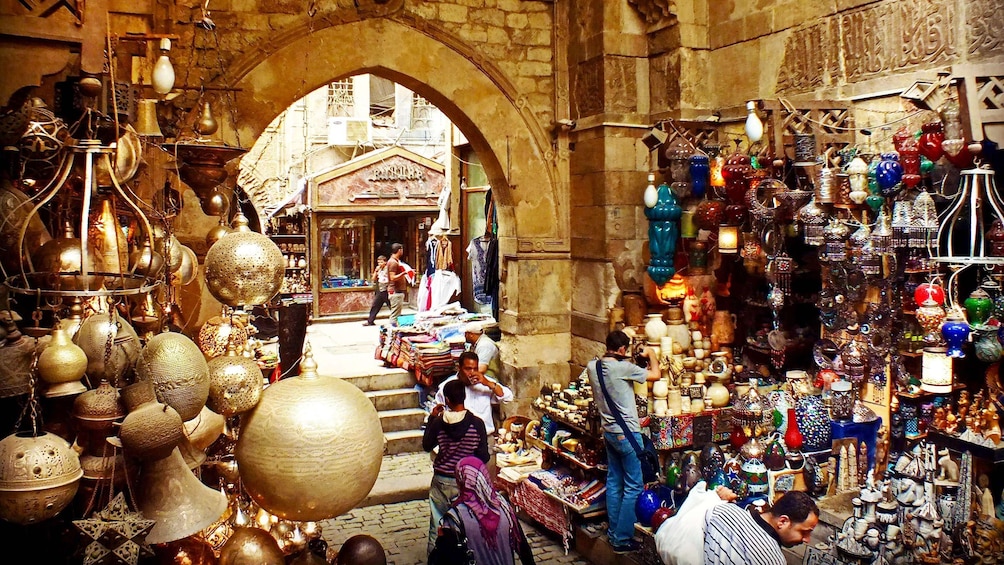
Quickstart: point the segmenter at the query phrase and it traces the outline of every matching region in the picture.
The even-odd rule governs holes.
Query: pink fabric
[[[503,509],[503,505],[498,493],[492,487],[485,464],[478,458],[469,456],[462,459],[458,462],[455,472],[459,494],[455,504],[465,503],[477,519],[483,539],[493,548],[497,546],[496,535]]]

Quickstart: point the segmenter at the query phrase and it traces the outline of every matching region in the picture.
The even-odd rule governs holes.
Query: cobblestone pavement
[[[380,541],[387,553],[388,565],[425,565],[429,517],[428,499],[397,503],[357,508],[342,516],[321,523],[323,537],[333,549],[337,549],[349,538],[358,534],[367,534]],[[588,564],[587,560],[572,549],[566,554],[559,537],[528,522],[522,521],[523,529],[530,541],[537,565]],[[429,455],[422,452],[393,455],[384,457],[380,474],[381,479],[409,476],[431,465]]]
[[[386,551],[389,565],[418,565],[426,563],[426,554],[429,518],[429,507],[427,499],[400,503],[358,508],[338,518],[322,522],[322,535],[331,548],[338,548],[349,538],[358,534],[367,534],[379,540]],[[533,549],[537,565],[584,564],[590,563],[572,549],[566,555],[559,538],[524,521],[522,525]]]

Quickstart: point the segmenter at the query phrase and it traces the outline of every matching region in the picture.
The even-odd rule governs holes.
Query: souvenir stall
[[[405,250],[403,260],[419,272],[438,266],[427,261],[429,240],[437,235],[444,237],[446,232],[432,230],[439,216],[439,197],[447,186],[443,166],[399,146],[393,146],[371,152],[341,164],[308,180],[309,201],[312,211],[309,258],[316,317],[366,313],[370,308],[376,281],[370,280],[378,255],[389,256],[392,243],[401,243]],[[409,301],[418,307],[418,298],[412,292]]]
[[[0,268],[4,290],[0,297],[0,538],[22,540],[37,563],[97,563],[180,562],[200,556],[201,562],[247,562],[281,565],[321,535],[319,522],[350,510],[369,493],[380,469],[384,439],[377,412],[361,390],[338,379],[322,378],[308,346],[297,373],[269,385],[256,358],[258,342],[249,312],[278,296],[289,269],[299,269],[304,247],[280,247],[275,240],[251,230],[245,215],[227,216],[233,191],[225,165],[245,152],[214,137],[219,126],[206,99],[194,105],[193,129],[179,130],[167,141],[157,126],[155,113],[139,113],[140,120],[116,105],[115,76],[107,82],[88,76],[62,84],[69,104],[53,110],[45,100],[33,99],[5,115],[7,145],[19,150],[0,152]],[[203,211],[226,221],[203,236],[208,248],[203,262],[175,236],[185,214],[175,187],[179,181],[191,188]],[[216,312],[201,329],[188,327],[180,296],[188,291],[202,297]],[[283,221],[274,237],[296,236]],[[150,173],[173,174],[167,188]],[[109,99],[112,116],[98,110]],[[153,165],[140,171],[141,159]],[[135,36],[130,41],[161,39]]]
[[[1004,463],[998,412],[1004,408],[1000,376],[1001,343],[1004,206],[995,183],[1001,156],[995,145],[965,126],[955,84],[947,80],[938,87],[939,105],[905,109],[888,138],[864,140],[851,121],[855,107],[819,100],[806,105],[751,100],[734,152],[724,157],[717,143],[685,124],[659,123],[652,136],[665,183],[651,175],[645,195],[651,255],[642,295],[625,293],[610,322],[630,332],[648,314],[638,345],[659,346],[665,378],[652,388],[651,434],[666,461],[663,484],[648,486],[638,507],[640,527],[653,533],[699,479],[735,490],[741,504],[765,505],[787,490],[803,490],[817,496],[822,518],[812,545],[800,550],[832,563],[931,563],[992,561],[1002,548]],[[695,402],[704,412],[690,418]],[[818,128],[825,121],[839,128]]]

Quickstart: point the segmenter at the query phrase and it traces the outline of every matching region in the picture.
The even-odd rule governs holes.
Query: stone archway
[[[235,106],[240,117],[239,130],[241,140],[255,139],[276,116],[305,94],[333,80],[362,73],[381,75],[418,93],[440,108],[465,134],[481,160],[497,197],[500,235],[502,357],[507,380],[518,398],[510,413],[529,412],[529,402],[538,394],[541,384],[568,381],[571,352],[571,264],[569,254],[569,195],[566,172],[559,171],[548,127],[540,124],[509,79],[470,45],[432,25],[400,15],[393,18],[379,18],[312,29],[305,26],[277,34],[229,65],[226,83],[241,89]]]
[[[305,25],[299,34],[285,31],[279,39],[287,42],[278,46],[274,41],[245,55],[230,67],[228,83],[240,89],[237,106],[241,139],[256,139],[272,119],[305,94],[333,80],[365,72],[388,78],[418,93],[440,108],[462,130],[480,156],[500,206],[500,236],[510,240],[513,252],[563,252],[568,250],[567,199],[560,189],[551,140],[502,73],[492,70],[483,60],[478,64],[475,49],[425,25],[423,31],[391,19],[372,19],[310,31]]]

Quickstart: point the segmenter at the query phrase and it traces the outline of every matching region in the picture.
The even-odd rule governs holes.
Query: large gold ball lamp
[[[53,517],[66,507],[72,500],[77,491],[83,473],[78,456],[66,441],[54,434],[44,433],[35,437],[29,431],[10,435],[0,441],[0,519],[23,525],[38,523]]]
[[[232,321],[229,317],[221,316],[214,316],[207,321],[200,330],[198,337],[198,345],[206,357],[210,359],[225,354],[230,345],[239,350],[244,349],[248,339],[248,333],[244,325],[237,318]]]
[[[235,528],[229,539],[220,550],[218,565],[242,565],[246,564],[265,565],[284,565],[285,557],[276,540],[265,530],[251,527]]]
[[[113,309],[109,312],[93,314],[83,321],[74,341],[85,353],[88,359],[87,376],[95,382],[106,379],[114,386],[124,386],[126,378],[132,371],[140,349],[139,339],[133,327]]]
[[[64,329],[57,328],[52,331],[52,339],[39,356],[37,363],[38,376],[49,385],[44,394],[47,397],[68,396],[82,393],[87,390],[80,380],[85,374],[88,362],[87,357],[83,350],[72,342],[68,333]]]
[[[136,380],[152,382],[159,400],[177,410],[183,420],[189,420],[197,416],[206,402],[209,392],[209,369],[200,349],[187,337],[179,333],[165,332],[153,337],[141,352],[136,363]]]
[[[366,497],[376,480],[382,460],[384,439],[378,415],[373,405],[359,389],[339,378],[318,376],[315,362],[308,346],[304,354],[300,376],[279,381],[267,388],[257,406],[247,415],[239,436],[235,453],[243,485],[254,501],[269,512],[287,520],[316,521],[342,515]]]
[[[211,409],[225,416],[232,416],[254,408],[261,396],[263,387],[263,374],[256,361],[238,354],[232,345],[228,348],[227,355],[215,358],[208,362],[210,386],[208,405]]]
[[[232,307],[239,307],[263,304],[275,296],[280,289],[285,270],[285,263],[281,252],[277,245],[264,235],[250,230],[247,219],[239,213],[233,223],[234,231],[222,237],[207,253],[205,261],[205,277],[208,290],[219,302]]]

